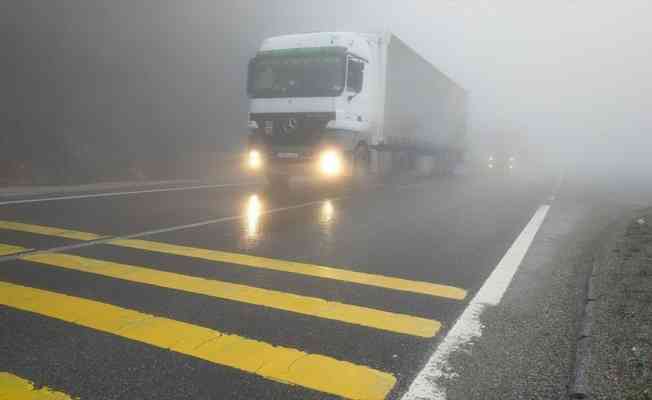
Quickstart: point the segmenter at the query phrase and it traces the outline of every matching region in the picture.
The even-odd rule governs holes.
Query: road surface
[[[5,198],[0,201],[0,392],[22,393],[49,387],[65,398],[96,399],[397,399],[402,397],[527,224],[550,198],[559,182],[554,175],[471,175],[375,186],[355,191],[344,187],[317,188],[299,184],[292,192],[269,190],[257,185],[162,185],[118,191],[94,191]]]

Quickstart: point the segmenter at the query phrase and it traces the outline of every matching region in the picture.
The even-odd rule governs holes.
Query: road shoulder
[[[652,208],[634,213],[633,217],[624,218],[612,227],[610,236],[603,246],[603,252],[595,265],[594,281],[595,295],[588,376],[590,397],[597,400],[603,399],[648,400],[652,398]]]
[[[446,399],[566,399],[573,363],[578,325],[579,299],[585,298],[582,287],[589,273],[593,255],[602,243],[602,236],[618,211],[610,207],[590,207],[575,199],[554,203],[548,216],[498,307],[487,307],[481,317],[482,335],[454,354],[449,361],[450,371],[445,380]]]

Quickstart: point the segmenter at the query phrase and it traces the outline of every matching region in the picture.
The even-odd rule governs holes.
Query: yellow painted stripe
[[[117,239],[107,243],[120,246],[183,256],[228,263],[251,267],[298,274],[321,278],[330,279],[395,290],[415,293],[458,300],[463,300],[466,296],[466,290],[457,287],[372,274],[310,264],[280,260],[243,254],[232,253],[150,241],[130,239]]]
[[[392,332],[422,337],[433,337],[441,327],[440,322],[433,320],[353,305],[328,301],[318,298],[207,279],[136,266],[105,261],[58,253],[42,253],[22,257],[23,260],[134,282],[199,294],[227,300],[267,307],[310,316],[344,322]]]
[[[94,301],[0,281],[0,304],[17,309],[42,315],[173,351],[261,376],[271,380],[304,387],[350,399],[380,400],[385,398],[396,382],[394,375],[321,355],[306,353],[295,349],[276,346],[235,335],[226,334],[215,330]]]
[[[117,239],[109,242],[114,245],[139,249],[233,264],[244,266],[298,274],[383,288],[457,300],[463,300],[467,294],[466,290],[452,286],[372,274],[316,265],[227,252],[143,240],[129,239]],[[82,240],[92,240],[102,238],[102,236],[89,233],[7,221],[0,221],[0,229],[9,229],[46,235],[64,237]]]
[[[0,256],[2,256],[14,254],[30,250],[32,249],[30,249],[19,246],[9,245],[0,243]]]
[[[71,400],[73,398],[62,392],[54,391],[47,387],[36,388],[32,382],[7,372],[0,372],[0,400]]]
[[[90,233],[66,229],[49,227],[45,226],[15,222],[7,221],[0,221],[0,229],[12,230],[17,231],[65,238],[84,241],[100,239],[102,236]]]

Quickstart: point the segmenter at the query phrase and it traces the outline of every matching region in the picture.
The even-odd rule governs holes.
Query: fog
[[[8,0],[2,16],[3,61],[0,65],[3,117],[0,121],[0,168],[32,176],[49,176],[52,181],[75,175],[74,181],[126,177],[148,159],[156,165],[200,152],[235,152],[241,149],[246,133],[245,68],[261,39],[274,34],[328,30],[374,31],[391,30],[470,92],[470,140],[479,149],[498,132],[508,132],[529,145],[530,150],[563,164],[565,168],[651,170],[652,122],[648,108],[652,101],[651,80],[652,4],[645,0],[613,1],[400,1],[322,1],[304,0],[226,1],[82,0],[30,1]]]

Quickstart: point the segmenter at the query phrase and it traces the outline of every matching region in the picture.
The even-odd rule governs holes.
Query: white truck
[[[424,163],[449,172],[463,157],[467,124],[467,94],[462,88],[391,33],[377,34],[342,32],[319,32],[271,37],[264,41],[248,68],[247,91],[250,101],[248,126],[250,131],[247,158],[248,167],[266,176],[272,185],[285,185],[293,175],[334,180],[346,177],[364,179],[372,172],[387,174],[398,167],[409,168]]]

